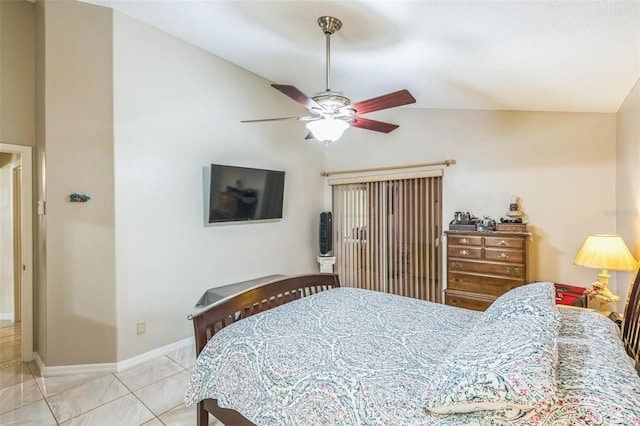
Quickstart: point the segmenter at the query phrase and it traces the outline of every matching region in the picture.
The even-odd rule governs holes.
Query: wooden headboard
[[[278,279],[234,296],[220,300],[204,311],[189,317],[193,321],[196,344],[196,355],[200,354],[210,338],[221,329],[241,319],[303,297],[336,287],[340,287],[339,278],[334,274],[310,274]]]
[[[311,274],[277,279],[241,293],[218,301],[205,310],[189,317],[193,322],[195,335],[196,355],[199,355],[213,335],[225,327],[241,319],[275,307],[291,301],[340,286],[339,277],[334,274]],[[236,411],[220,407],[215,399],[207,399],[197,403],[197,426],[209,426],[209,420],[208,413],[212,413],[215,417],[226,425],[245,426],[256,426]]]
[[[632,285],[628,294],[622,326],[622,341],[627,352],[635,361],[636,370],[640,373],[640,273],[637,271]]]

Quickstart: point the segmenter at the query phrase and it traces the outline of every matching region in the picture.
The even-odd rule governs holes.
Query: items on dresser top
[[[523,212],[519,210],[518,201],[518,196],[512,196],[511,202],[509,207],[509,211],[506,212],[505,217],[501,218],[501,223],[523,223],[523,217],[525,216]]]
[[[486,309],[495,299],[511,289],[524,285],[528,282],[528,274],[527,247],[530,233],[444,231],[447,238],[447,287],[445,291],[445,303],[449,305],[482,311]]]
[[[454,219],[450,222],[449,227],[450,230],[463,230],[472,231],[476,230],[478,219],[474,216],[467,212],[455,212]]]
[[[491,232],[496,230],[496,221],[490,217],[484,216],[481,220],[468,212],[455,212],[453,220],[449,224],[449,230],[466,231],[474,231]]]
[[[500,222],[502,223],[496,223],[496,228],[495,226],[496,231],[503,232],[526,232],[527,224],[525,223],[513,223],[515,222],[508,223],[504,223]]]

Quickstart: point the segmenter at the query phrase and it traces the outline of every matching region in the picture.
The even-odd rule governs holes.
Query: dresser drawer
[[[516,249],[484,248],[484,258],[487,260],[508,262],[515,263],[524,263],[524,251]]]
[[[511,248],[522,249],[524,248],[525,238],[497,237],[485,237],[484,242],[486,247]]]
[[[451,306],[480,311],[484,311],[490,306],[494,299],[489,297],[478,297],[475,295],[452,291],[445,290],[445,304]]]
[[[513,279],[492,277],[454,273],[448,273],[448,280],[447,289],[455,290],[472,293],[477,293],[495,296],[499,296],[514,288],[518,287],[525,284],[525,279]]]
[[[455,257],[473,259],[482,259],[482,247],[469,247],[453,246],[449,245],[447,248],[447,253],[449,257]]]
[[[525,279],[526,277],[526,269],[524,265],[516,265],[501,263],[481,262],[454,260],[448,260],[448,271],[453,272],[460,272],[477,273],[497,275],[503,275],[507,277]]]
[[[448,237],[448,245],[453,245],[476,246],[482,246],[482,236],[459,235],[455,235],[449,234]]]
[[[446,288],[444,294],[446,303],[450,305],[479,310],[483,310],[491,304],[493,300],[512,289],[528,283],[528,274],[527,257],[529,234],[509,232],[484,232],[445,230],[447,241]]]

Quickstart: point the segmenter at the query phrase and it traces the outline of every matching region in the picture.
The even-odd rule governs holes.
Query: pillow
[[[556,339],[560,325],[559,318],[544,317],[541,321],[538,316],[519,315],[508,319],[495,320],[484,324],[462,339],[459,346],[440,364],[435,375],[426,392],[425,412],[440,414],[465,413],[486,410],[502,410],[502,414],[516,410],[528,410],[542,406],[548,407],[556,402],[555,370],[556,364]]]
[[[505,319],[509,319],[522,316],[533,316],[542,319],[547,319],[553,322],[559,322],[561,317],[555,303],[555,285],[549,281],[529,284],[513,289],[496,299],[485,312],[484,323],[488,324]]]

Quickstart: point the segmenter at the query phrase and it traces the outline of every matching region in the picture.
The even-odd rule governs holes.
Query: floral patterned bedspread
[[[236,410],[258,425],[609,425],[640,425],[640,381],[622,347],[615,324],[596,312],[560,309],[563,318],[558,341],[557,392],[560,403],[551,407],[497,418],[489,411],[465,414],[446,415],[424,414],[425,390],[439,365],[460,339],[482,323],[483,313],[398,296],[351,288],[336,288],[286,304],[235,323],[219,332],[208,344],[198,358],[185,397],[188,406],[206,398],[216,398],[220,406]]]

